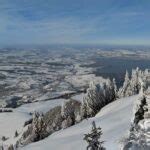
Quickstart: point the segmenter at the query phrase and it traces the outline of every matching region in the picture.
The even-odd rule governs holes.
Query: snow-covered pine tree
[[[144,119],[144,115],[147,110],[148,112],[147,107],[147,103],[146,98],[144,95],[140,97],[139,102],[136,107],[135,110],[135,114],[133,122],[134,126],[138,124],[140,120],[143,120]]]
[[[134,69],[136,70],[132,70],[131,79],[130,84],[131,82],[132,95],[140,93],[139,92],[140,88],[140,84],[139,79],[142,73],[140,69],[139,71],[139,68]]]
[[[117,92],[118,91],[115,78],[113,78],[113,83],[114,89],[115,99],[118,97]]]
[[[129,74],[127,70],[126,72],[124,82],[122,87],[120,88],[118,92],[118,96],[119,98],[127,96],[130,96],[131,94],[131,87],[130,83]]]
[[[101,108],[110,102],[114,100],[115,100],[116,96],[116,87],[115,82],[112,82],[109,78],[106,82],[98,83],[94,84],[96,83],[92,82],[87,90],[87,92],[83,99],[82,105],[81,108],[81,113],[83,118],[86,118],[91,117],[95,115],[99,112]]]
[[[150,95],[148,94],[147,93],[147,89],[143,88],[145,87],[145,84],[141,82],[141,91],[139,95],[139,97],[134,107],[134,117],[132,122],[131,125],[129,136],[124,143],[122,150],[130,150],[128,149],[135,150],[149,150],[150,148],[150,113]]]
[[[74,124],[75,116],[74,112],[71,106],[69,108],[67,105],[67,101],[63,102],[61,109],[61,116],[62,116],[64,121],[62,123],[62,128],[64,129]]]
[[[88,89],[87,88],[87,92],[83,99],[82,107],[81,109],[83,118],[84,117],[88,117],[86,118],[94,116],[101,108],[101,105],[104,105],[104,95],[102,87],[100,84],[97,84],[91,83]]]
[[[63,103],[61,109],[61,115],[64,121],[62,123],[62,127],[65,128],[75,124],[75,123],[80,121],[81,120],[80,113],[80,107],[81,103],[77,101],[73,100],[69,100],[64,102]]]
[[[83,99],[80,111],[81,111],[81,117],[82,119],[90,117],[88,110],[87,100],[86,102],[85,98],[83,98]]]
[[[33,116],[33,120],[32,124],[33,128],[33,131],[35,135],[35,139],[33,140],[38,141],[46,137],[47,135],[47,125],[45,121],[44,122],[43,114],[41,114],[37,112],[35,112]]]
[[[61,109],[61,116],[64,117],[66,116],[65,111],[65,106],[66,108],[65,103],[66,103],[65,100],[62,104]]]
[[[116,86],[115,80],[114,78],[112,82],[109,78],[108,81],[105,85],[104,91],[105,95],[104,94],[106,104],[107,104],[113,100],[116,99],[116,89],[117,91]]]
[[[137,69],[133,69],[131,75],[131,79],[129,78],[129,74],[130,73],[126,72],[125,77],[125,79],[122,87],[119,89],[118,93],[118,97],[121,97],[119,98],[124,97],[131,96],[139,93],[139,92],[141,88],[141,84],[140,80],[146,81],[146,85],[149,84],[150,84],[150,79],[148,79],[150,75],[149,69],[148,71],[147,69],[144,71],[139,70],[139,68],[135,68]]]
[[[101,135],[102,135],[102,131],[100,127],[97,128],[94,120],[92,123],[92,129],[90,133],[84,135],[84,140],[88,143],[87,150],[105,150],[105,148],[103,146],[104,141],[100,141]]]

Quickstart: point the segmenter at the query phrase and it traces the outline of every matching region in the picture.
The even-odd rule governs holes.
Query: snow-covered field
[[[69,93],[72,91],[76,92],[77,91],[83,90],[83,88],[87,87],[91,80],[100,79],[97,77],[92,73],[92,68],[88,67],[81,67],[83,63],[89,64],[93,63],[88,58],[90,55],[85,58],[80,52],[76,53],[71,52],[67,52],[67,56],[64,52],[47,51],[45,52],[38,50],[35,51],[33,50],[28,51],[24,50],[14,50],[10,51],[4,50],[0,52],[0,58],[1,62],[0,67],[0,107],[16,107],[21,105],[25,103],[29,103],[37,101],[40,101],[60,96],[65,93]]]
[[[132,111],[134,102],[138,97],[138,95],[134,96],[129,97],[114,101],[116,102],[111,103],[103,108],[96,116],[87,120],[85,120],[78,124],[69,128],[57,132],[51,135],[47,138],[39,142],[33,143],[27,146],[20,149],[27,150],[49,150],[47,149],[54,150],[85,150],[87,145],[85,141],[83,141],[84,134],[88,133],[90,131],[91,127],[91,122],[94,120],[96,123],[96,125],[101,127],[103,132],[102,140],[106,141],[105,142],[104,145],[107,149],[108,150],[115,150],[119,149],[120,142],[124,137],[127,133],[128,129],[129,129],[132,116]]]

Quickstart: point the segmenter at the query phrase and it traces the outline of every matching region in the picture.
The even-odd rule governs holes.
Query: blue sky
[[[135,44],[150,45],[150,0],[0,0],[0,45],[30,44],[47,44],[62,43],[70,44],[74,43],[85,44]]]

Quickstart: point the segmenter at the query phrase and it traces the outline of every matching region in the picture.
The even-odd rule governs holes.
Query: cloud
[[[83,0],[43,0],[6,0],[4,1],[0,1],[0,39],[1,43],[0,44],[5,43],[5,44],[10,43],[23,43],[27,44],[38,43],[42,44],[49,43],[88,43],[112,41],[115,39],[117,43],[117,39],[121,39],[125,40],[139,37],[139,39],[145,37],[149,38],[149,27],[150,23],[149,18],[150,17],[147,8],[145,10],[146,4],[140,5],[136,3],[130,4],[131,2],[126,1],[125,7],[121,5],[123,1],[113,0],[106,0],[105,2],[101,0],[86,0],[86,4]]]

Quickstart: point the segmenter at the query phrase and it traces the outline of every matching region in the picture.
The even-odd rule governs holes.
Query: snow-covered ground
[[[91,128],[91,122],[94,120],[96,123],[96,125],[101,127],[103,132],[102,140],[104,140],[105,141],[104,146],[105,146],[107,150],[115,150],[119,149],[120,142],[124,137],[127,133],[128,129],[129,129],[132,116],[132,111],[134,102],[138,97],[138,95],[130,97],[121,99],[109,104],[109,105],[105,106],[96,116],[87,120],[85,120],[78,124],[67,129],[56,132],[45,139],[41,141],[34,143],[31,144],[25,147],[21,148],[23,150],[49,150],[47,149],[56,150],[85,150],[86,148],[87,143],[83,140],[84,134],[89,132]]]
[[[33,103],[25,104],[18,108],[17,107],[17,111],[24,113],[31,113],[29,112],[33,113],[35,111],[42,112],[44,113],[55,107],[59,105],[63,105],[61,104],[63,103],[65,99],[56,99],[54,100],[46,101],[42,101]]]
[[[9,138],[9,141],[14,138],[15,132],[17,129],[18,133],[20,133],[22,132],[24,123],[32,117],[29,113],[33,113],[35,111],[42,112],[44,113],[57,106],[62,104],[64,100],[65,99],[55,99],[57,100],[53,100],[42,102],[44,101],[38,102],[33,103],[25,104],[15,109],[13,109],[13,112],[5,113],[0,113],[0,141],[1,143],[1,139],[4,135],[7,138]]]
[[[0,113],[0,137],[1,139],[3,135],[4,136],[7,138],[11,138],[14,137],[16,129],[18,132],[22,132],[21,131],[23,128],[24,122],[28,120],[28,119],[32,117],[29,114],[21,112],[19,112],[16,110],[12,111],[14,112],[6,113]]]

